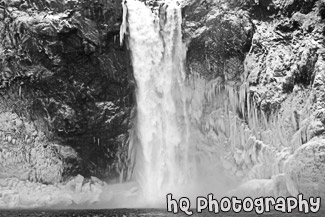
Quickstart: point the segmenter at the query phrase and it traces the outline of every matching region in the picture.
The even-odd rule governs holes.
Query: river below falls
[[[0,210],[0,217],[165,217],[163,216],[172,217],[172,216],[179,217],[186,217],[187,215],[183,213],[175,214],[169,213],[165,210],[161,209],[116,209],[114,210]],[[260,216],[254,212],[250,212],[234,213],[230,212],[217,214],[206,212],[201,213],[195,213],[191,216],[210,216],[231,217],[240,216],[245,217]],[[325,216],[325,210],[323,210],[316,214],[312,213],[306,214],[297,212],[289,213],[272,212],[263,214],[271,217],[284,216],[300,217],[301,216],[309,216],[320,217]]]

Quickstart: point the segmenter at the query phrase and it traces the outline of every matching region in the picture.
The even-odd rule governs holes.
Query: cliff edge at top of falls
[[[289,191],[292,196],[298,192],[308,195],[325,195],[324,185],[325,177],[322,169],[325,165],[323,152],[325,129],[324,45],[325,15],[325,2],[321,0],[283,0],[253,1],[249,0],[235,1],[213,0],[186,1],[183,8],[184,24],[184,39],[188,45],[187,60],[187,68],[189,73],[201,75],[205,79],[207,84],[205,96],[210,96],[205,100],[210,102],[202,110],[201,114],[194,122],[201,127],[204,135],[208,138],[207,145],[227,144],[221,147],[226,150],[221,162],[224,167],[240,180],[263,180],[273,177],[282,176],[276,181],[285,183],[274,183],[274,195],[278,194],[277,186],[288,186],[283,192]],[[214,97],[215,92],[222,94],[225,98]],[[231,112],[220,112],[226,110]]]
[[[122,179],[126,177],[127,142],[130,116],[133,105],[133,91],[132,72],[128,50],[119,44],[119,30],[122,19],[121,1],[107,0],[92,1],[80,0],[65,1],[61,0],[42,1],[32,0],[1,0],[0,5],[0,144],[0,178],[16,178],[44,183],[56,183],[78,174],[88,177],[93,176],[108,180]]]

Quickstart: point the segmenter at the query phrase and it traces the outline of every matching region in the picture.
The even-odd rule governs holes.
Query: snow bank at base
[[[38,183],[34,183],[27,181],[23,181],[16,179],[0,179],[0,209],[21,208],[51,208],[55,207],[66,208],[76,205],[90,205],[99,201],[102,192],[105,184],[98,179],[93,177],[89,180],[85,182],[85,178],[79,175],[65,184],[50,185],[46,185]]]
[[[226,196],[231,197],[235,196],[241,199],[242,199],[246,197],[256,198],[263,197],[278,197],[282,196],[285,197],[290,195],[287,189],[285,180],[285,176],[284,174],[280,174],[276,176],[271,177],[273,178],[271,179],[257,179],[251,180],[245,183],[244,183],[235,189],[228,192],[227,192]]]

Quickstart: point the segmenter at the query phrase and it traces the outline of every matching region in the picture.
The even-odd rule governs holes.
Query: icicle
[[[122,3],[123,12],[122,23],[120,29],[120,45],[122,46],[123,44],[125,35],[127,31],[127,9],[126,0],[123,0]]]

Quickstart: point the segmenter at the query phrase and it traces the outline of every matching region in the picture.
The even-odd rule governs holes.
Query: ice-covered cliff
[[[184,25],[185,39],[188,44],[187,64],[189,73],[200,75],[205,80],[204,91],[208,98],[203,100],[207,104],[198,119],[198,125],[205,126],[204,134],[211,138],[211,146],[224,143],[228,153],[223,159],[224,167],[241,180],[269,179],[273,178],[275,186],[281,185],[288,187],[281,193],[295,195],[299,192],[308,195],[324,195],[325,176],[324,171],[324,124],[323,115],[324,105],[323,101],[324,89],[322,80],[324,75],[323,65],[324,7],[324,1],[219,1],[188,1],[184,8]],[[274,195],[280,193],[275,189]]]

